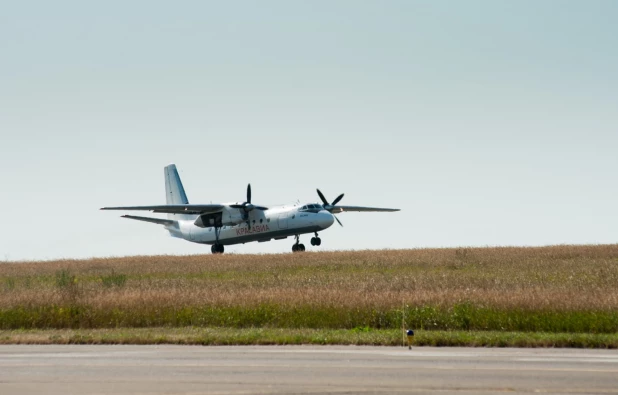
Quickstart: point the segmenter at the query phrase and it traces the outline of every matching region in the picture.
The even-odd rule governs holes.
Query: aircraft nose
[[[329,212],[325,210],[323,210],[318,213],[317,214],[317,225],[321,227],[323,229],[325,229],[329,227],[334,223],[334,219],[333,215]]]

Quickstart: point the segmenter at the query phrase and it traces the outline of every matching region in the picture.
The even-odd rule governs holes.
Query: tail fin
[[[165,185],[166,193],[166,204],[187,204],[189,203],[175,164],[170,164],[164,168]],[[168,214],[168,218],[173,220],[184,219],[189,219],[193,216],[178,214]]]

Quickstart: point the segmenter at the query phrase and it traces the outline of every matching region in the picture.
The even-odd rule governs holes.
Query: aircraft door
[[[288,227],[288,213],[284,213],[279,215],[278,222],[279,229],[287,229]]]

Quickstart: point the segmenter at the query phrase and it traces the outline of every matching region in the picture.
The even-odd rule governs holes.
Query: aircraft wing
[[[225,206],[218,204],[209,204],[205,205],[195,204],[179,204],[175,205],[165,205],[143,206],[134,206],[112,207],[104,207],[100,210],[123,210],[146,211],[151,211],[155,213],[182,214],[200,214],[213,213],[222,211]]]
[[[389,212],[400,211],[400,209],[384,208],[367,207],[357,206],[349,206],[335,205],[337,206],[332,206],[331,213],[335,214],[345,212]]]

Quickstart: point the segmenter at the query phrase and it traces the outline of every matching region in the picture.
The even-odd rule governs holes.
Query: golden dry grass
[[[184,308],[233,308],[247,311],[262,306],[302,310],[329,311],[333,314],[358,311],[388,312],[400,309],[418,309],[428,306],[437,309],[447,309],[464,304],[479,308],[508,310],[566,312],[590,311],[614,314],[618,309],[618,245],[556,246],[532,248],[513,247],[399,250],[263,255],[151,256],[34,262],[8,262],[0,264],[0,311],[65,306],[77,306],[95,311],[149,311],[151,315],[159,311],[178,311]],[[117,286],[104,278],[115,275],[125,277]]]

